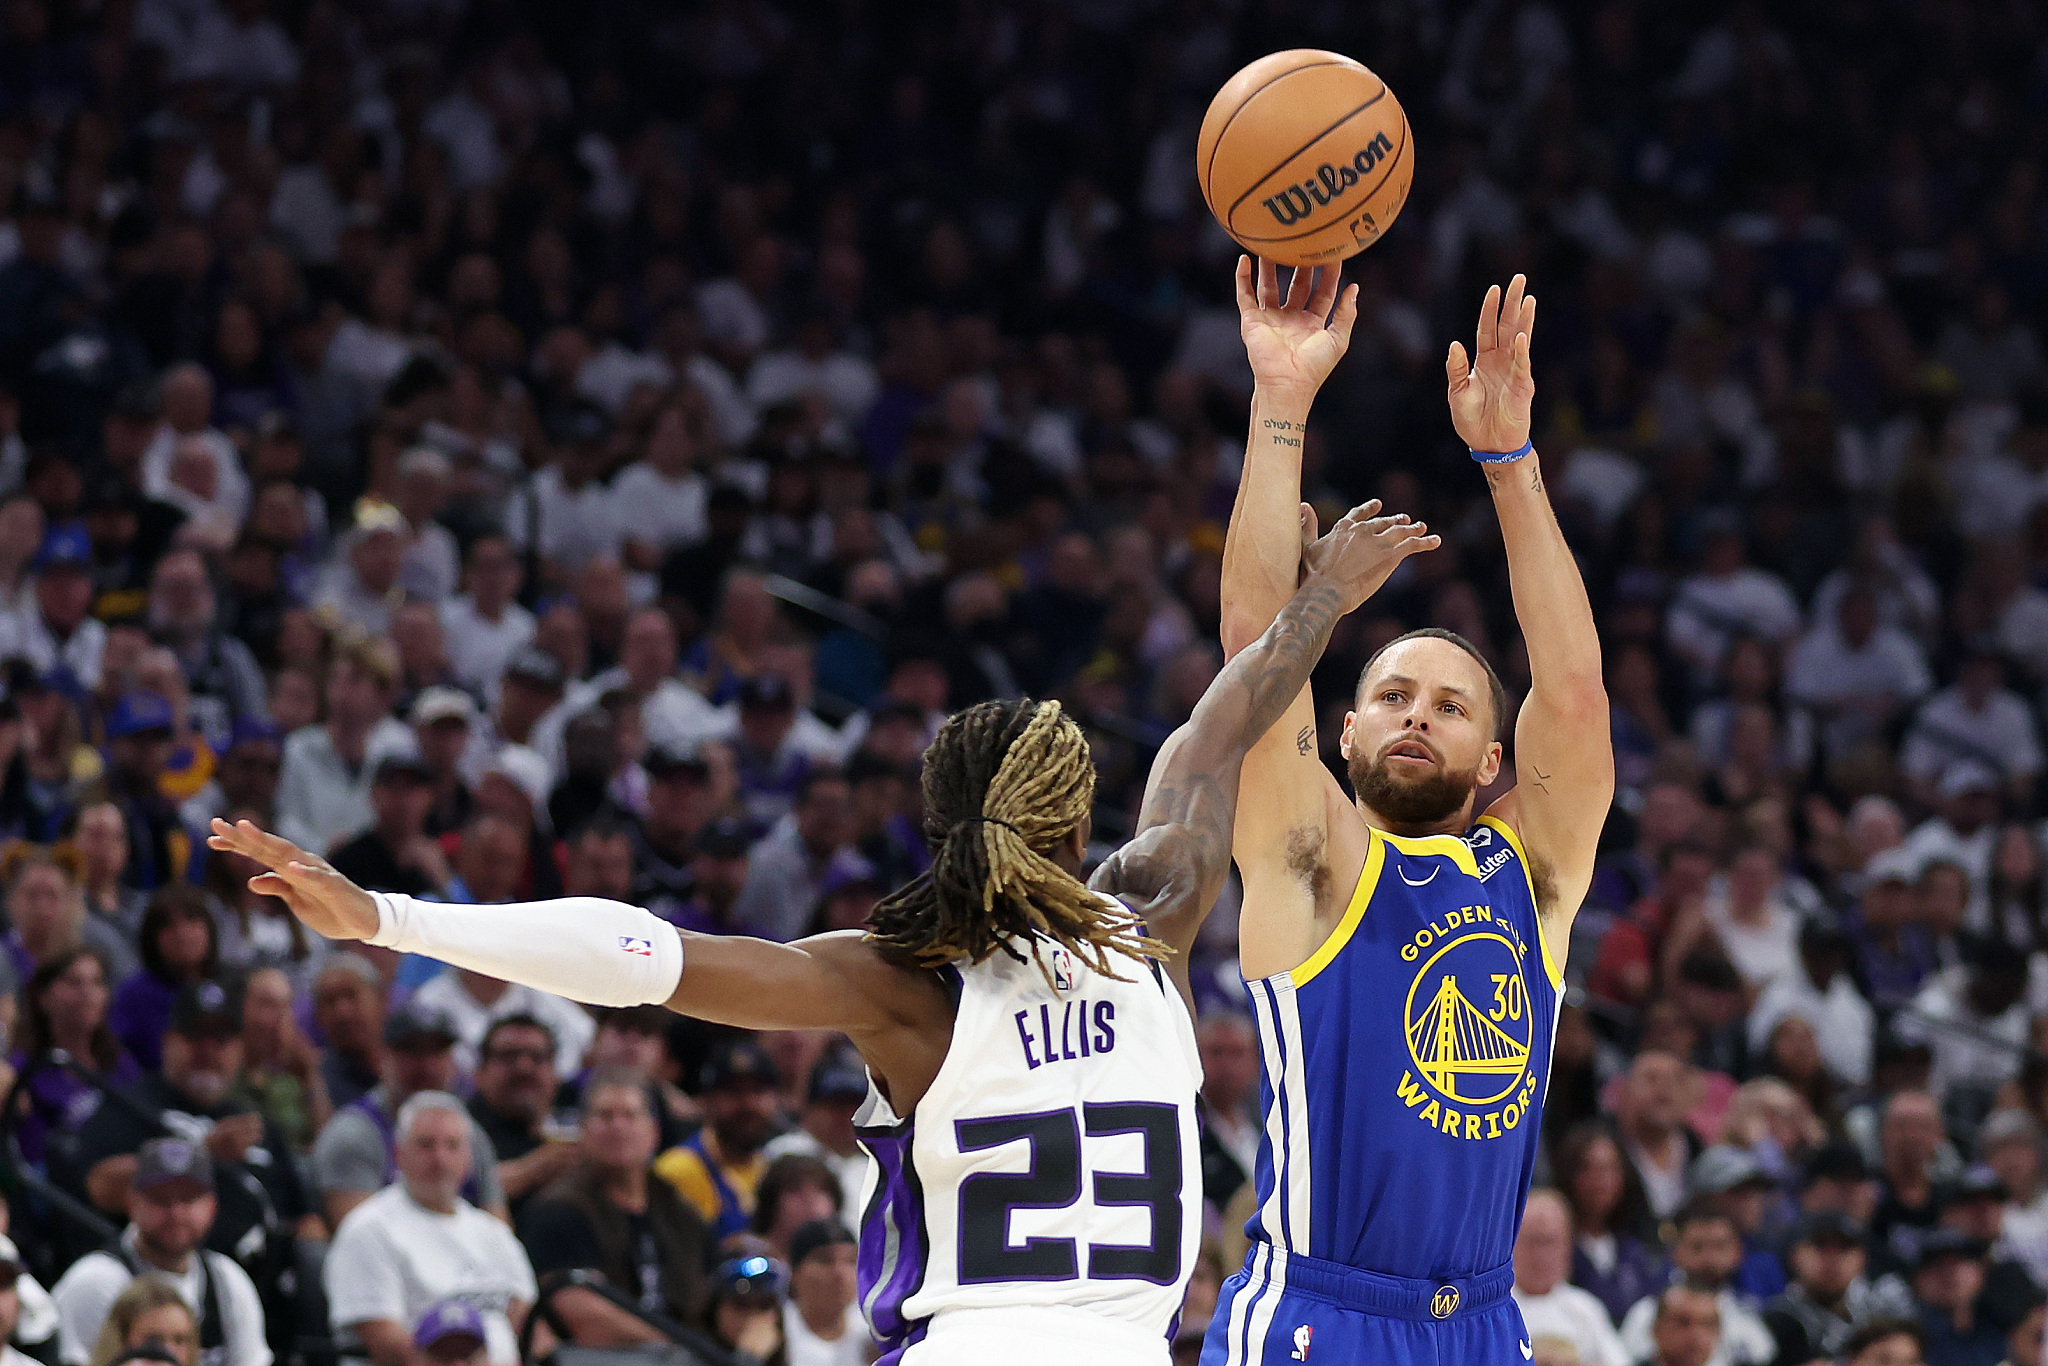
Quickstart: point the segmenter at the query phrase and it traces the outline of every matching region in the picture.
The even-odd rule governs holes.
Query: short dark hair
[[[554,1031],[545,1023],[532,1014],[521,1012],[502,1017],[491,1023],[479,1044],[477,1054],[479,1060],[487,1060],[500,1033],[508,1029],[523,1028],[539,1031],[547,1040],[550,1054],[554,1052],[555,1042]]]
[[[1846,1341],[1840,1355],[1841,1360],[1849,1362],[1878,1342],[1897,1335],[1904,1335],[1911,1338],[1924,1354],[1925,1336],[1919,1325],[1907,1319],[1881,1317],[1870,1321],[1854,1331]]]
[[[772,1229],[778,1216],[780,1202],[790,1192],[805,1185],[813,1185],[829,1193],[833,1200],[835,1216],[842,1211],[844,1192],[835,1172],[821,1159],[807,1154],[786,1154],[772,1162],[762,1176],[756,1192],[752,1229],[755,1233],[766,1234]]]
[[[1388,650],[1397,645],[1415,639],[1441,639],[1449,642],[1465,652],[1481,666],[1487,679],[1490,705],[1493,711],[1493,736],[1496,741],[1500,738],[1508,715],[1508,699],[1505,687],[1492,665],[1471,641],[1451,630],[1439,627],[1426,627],[1407,632],[1384,644],[1369,657],[1361,671],[1354,693],[1354,702],[1363,689],[1365,681],[1377,660]]]
[[[1688,1200],[1677,1213],[1674,1220],[1674,1228],[1682,1231],[1688,1225],[1707,1222],[1723,1222],[1735,1227],[1735,1218],[1720,1202],[1717,1197],[1710,1195],[1700,1195]]]
[[[1655,1304],[1655,1319],[1661,1320],[1674,1296],[1682,1294],[1698,1295],[1718,1302],[1718,1292],[1687,1278],[1681,1278],[1672,1282],[1657,1293]]]

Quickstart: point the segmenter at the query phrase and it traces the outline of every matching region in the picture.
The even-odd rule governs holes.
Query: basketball
[[[1291,267],[1335,264],[1369,247],[1399,215],[1412,182],[1412,141],[1405,113],[1388,85],[1362,64],[1334,52],[1296,48],[1260,57],[1236,73],[1212,99],[1198,137],[1197,174],[1205,202],[1228,234],[1251,253]]]

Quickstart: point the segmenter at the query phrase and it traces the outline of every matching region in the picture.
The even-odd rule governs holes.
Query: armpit
[[[1291,874],[1316,897],[1318,905],[1330,878],[1325,857],[1326,833],[1320,826],[1297,826],[1289,831],[1287,847],[1287,865]]]

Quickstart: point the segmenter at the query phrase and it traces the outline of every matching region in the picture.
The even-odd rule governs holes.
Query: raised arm
[[[1256,382],[1244,463],[1227,537],[1223,564],[1221,638],[1228,659],[1260,637],[1296,588],[1301,547],[1313,534],[1311,513],[1299,502],[1304,431],[1313,398],[1347,348],[1356,312],[1356,288],[1339,291],[1337,270],[1297,270],[1283,296],[1273,264],[1244,257],[1238,262],[1236,288],[1242,334]],[[1243,761],[1241,784],[1247,799],[1237,809],[1233,848],[1245,885],[1244,943],[1248,962],[1288,964],[1299,959],[1296,951],[1317,938],[1314,929],[1330,880],[1326,874],[1330,820],[1347,799],[1318,757],[1313,699],[1304,685]]]
[[[1364,602],[1408,555],[1435,548],[1440,539],[1404,518],[1375,516],[1381,505],[1375,499],[1353,510],[1301,554],[1305,571],[1301,584],[1266,631],[1225,666],[1184,723],[1163,745],[1150,773],[1136,837],[1104,862],[1090,885],[1123,898],[1143,915],[1151,931],[1178,950],[1168,965],[1184,995],[1191,995],[1186,957],[1228,874],[1241,768],[1246,755],[1303,691],[1337,621]]]
[[[1490,287],[1480,311],[1473,358],[1455,341],[1447,356],[1448,395],[1455,428],[1481,462],[1504,535],[1514,608],[1528,652],[1532,682],[1515,727],[1516,787],[1491,809],[1516,829],[1530,857],[1546,934],[1560,963],[1571,923],[1592,879],[1597,842],[1612,800],[1615,782],[1609,716],[1597,630],[1581,575],[1552,510],[1529,434],[1534,387],[1529,352],[1537,304],[1517,274],[1505,293]]]

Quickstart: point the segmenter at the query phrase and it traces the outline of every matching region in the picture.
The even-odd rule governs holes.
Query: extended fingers
[[[1518,273],[1512,277],[1505,294],[1500,315],[1500,327],[1496,339],[1497,344],[1507,344],[1519,324],[1526,290],[1526,276]]]
[[[1453,340],[1449,346],[1446,359],[1446,372],[1450,387],[1454,390],[1468,379],[1470,374],[1470,366],[1467,354],[1461,342]]]
[[[1254,311],[1258,306],[1255,279],[1255,269],[1251,255],[1241,254],[1237,262],[1234,274],[1234,286],[1237,306],[1241,312]]]
[[[1501,294],[1499,286],[1489,286],[1482,301],[1475,336],[1475,354],[1483,354],[1493,349],[1497,342]]]
[[[1348,349],[1358,309],[1359,287],[1355,284],[1343,290],[1331,315],[1328,325],[1341,347]]]
[[[1257,260],[1257,305],[1262,308],[1278,307],[1281,296],[1277,280],[1277,268],[1273,262],[1264,258]]]
[[[1319,268],[1307,305],[1307,312],[1327,325],[1342,286],[1340,267]]]
[[[1300,310],[1306,306],[1315,287],[1317,271],[1309,267],[1296,267],[1292,269],[1285,305],[1289,309]]]

